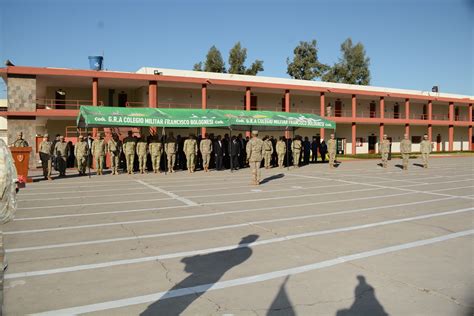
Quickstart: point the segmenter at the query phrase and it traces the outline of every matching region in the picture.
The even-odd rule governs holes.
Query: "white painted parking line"
[[[244,277],[208,284],[204,284],[191,287],[161,292],[140,296],[87,305],[79,306],[57,310],[49,311],[36,314],[37,315],[67,315],[78,314],[101,311],[128,306],[153,302],[160,300],[187,295],[194,295],[198,293],[257,283],[288,276],[317,270],[353,261],[419,247],[434,244],[441,242],[474,234],[474,230],[467,230],[440,236],[433,238],[420,240],[372,250],[339,257],[332,259],[301,266]]]
[[[189,206],[197,206],[198,204],[186,198],[179,196],[176,194],[169,191],[163,189],[159,187],[151,185],[141,180],[136,180],[136,182],[141,184],[151,189],[164,194],[168,196],[173,199],[177,200]]]
[[[41,209],[62,208],[74,207],[93,206],[101,205],[122,204],[138,203],[145,202],[161,201],[168,200],[173,200],[173,198],[169,197],[170,198],[148,199],[132,200],[118,201],[106,202],[86,203],[76,204],[60,205],[44,206],[26,207],[18,208],[19,211],[24,210]]]
[[[237,224],[215,227],[182,231],[154,234],[126,237],[87,241],[56,244],[8,249],[5,250],[6,253],[23,252],[28,251],[61,248],[97,244],[134,240],[138,240],[163,237],[174,236],[186,234],[206,232],[219,230],[236,228],[249,226],[253,226],[257,224],[276,222],[282,221],[280,219],[275,219],[271,220],[259,221]],[[336,232],[350,231],[352,230],[369,228],[378,226],[417,220],[455,214],[473,211],[474,208],[470,207],[456,210],[412,217],[394,220],[390,220],[381,222],[348,227],[316,232],[306,233],[283,237],[286,240],[307,237]]]
[[[392,187],[369,183],[365,183],[362,185],[369,186],[370,186],[381,189],[385,189],[398,190],[414,192],[415,193],[430,194],[442,196],[446,196],[459,198],[464,199],[468,199],[472,200],[472,198],[465,196],[458,196],[440,193],[438,193],[430,191],[424,191],[408,189],[405,187],[416,186],[420,186],[420,184],[410,185],[406,185],[403,187]],[[335,181],[351,184],[361,185],[361,183],[346,180],[336,179]],[[293,174],[290,176],[299,177],[310,178],[314,178],[321,179],[321,177],[309,176],[307,175]],[[460,180],[456,181],[447,181],[450,183],[458,182],[462,182],[465,180]],[[472,179],[468,179],[468,181],[473,181]],[[438,183],[432,183],[435,184],[440,184]],[[446,183],[448,182],[444,182],[442,183]]]
[[[19,202],[43,201],[61,200],[78,199],[87,198],[85,199],[94,198],[113,197],[134,195],[133,196],[139,195],[143,195],[147,194],[150,195],[154,193],[155,192],[148,192],[130,193],[126,193],[122,191],[122,192],[115,194],[90,195],[79,196],[67,197],[58,197],[54,198],[50,197],[48,198],[34,199],[19,199]],[[51,193],[52,194],[57,195],[56,191]],[[76,192],[76,194],[80,193],[81,192]]]
[[[27,195],[35,195],[33,196],[40,195],[50,195],[54,192],[54,194],[69,194],[86,193],[107,192],[119,191],[123,192],[124,190],[123,188],[119,188],[117,189],[109,189],[89,190],[81,190],[61,191],[52,191],[46,192],[32,193],[26,193],[25,194],[25,190],[21,190],[19,194],[17,195],[20,197]],[[126,189],[127,191],[136,190],[144,190],[141,188],[135,188],[131,187]],[[28,190],[26,190],[26,192],[28,192]]]
[[[79,271],[108,267],[127,264],[131,264],[171,258],[180,257],[181,252],[176,254],[171,254],[138,258],[125,260],[119,260],[94,264],[89,264],[69,267],[52,269],[36,271],[13,273],[5,275],[5,279],[9,279],[25,277],[36,276],[60,273]],[[335,212],[331,213],[317,214],[310,216],[313,217],[336,216],[361,212],[363,212],[389,208],[422,204],[426,203],[426,201],[419,201],[417,202],[405,203],[393,205],[381,206]],[[451,199],[453,198],[443,198],[429,201],[430,202],[434,202]],[[206,249],[200,250],[199,254],[211,252]],[[282,241],[281,237],[273,240]],[[232,248],[233,245],[224,247]],[[267,239],[266,244],[269,243]]]
[[[128,221],[107,223],[72,226],[66,226],[51,228],[37,229],[29,230],[7,231],[2,232],[5,235],[11,235],[46,232],[70,230],[103,227],[122,225],[137,224],[175,220],[192,219],[206,217],[226,215],[247,212],[253,212],[256,210],[240,210],[238,211],[230,211],[213,213],[173,217],[165,218],[151,219]],[[376,209],[381,209],[402,206],[425,204],[435,201],[441,201],[455,198],[449,197],[445,198],[406,203],[391,205],[373,207],[332,213],[316,214],[280,219],[282,221],[304,219],[312,218],[330,215],[348,214],[351,213]],[[263,210],[282,208],[295,208],[294,204],[289,206],[284,206],[256,209],[260,211]],[[323,202],[313,203],[309,205],[316,205],[324,204]],[[251,223],[255,225],[260,223]],[[277,219],[276,221],[281,221]]]
[[[266,207],[265,208],[247,209],[234,211],[211,213],[212,214],[227,214],[256,211],[277,209],[284,208],[290,208],[324,204],[347,202],[356,201],[377,199],[398,196],[408,195],[413,193],[408,193],[401,193],[386,195],[381,195],[365,197],[346,199],[328,200],[308,203]],[[117,211],[101,212],[92,213],[76,214],[70,214],[47,216],[37,217],[15,218],[14,221],[22,221],[39,220],[52,219],[74,217],[91,216],[107,214],[115,214],[140,212],[161,210],[181,208],[188,208],[191,206],[171,206],[169,207],[155,208],[151,208],[128,210]],[[191,216],[200,217],[204,217],[209,215],[205,214],[200,214],[198,215],[189,215]]]

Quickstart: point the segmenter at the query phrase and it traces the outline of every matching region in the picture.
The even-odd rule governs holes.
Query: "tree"
[[[206,56],[206,59],[204,63],[204,69],[203,66],[203,62],[201,62],[194,64],[193,69],[195,71],[203,71],[210,72],[225,73],[226,71],[224,62],[221,54],[219,50],[213,45],[209,50]]]
[[[350,37],[341,44],[342,58],[329,69],[322,79],[325,81],[351,84],[366,85],[370,85],[370,72],[369,68],[370,62],[370,58],[366,57],[366,53],[363,44],[359,42],[354,46]]]
[[[290,58],[287,58],[287,72],[291,77],[295,79],[310,80],[321,77],[329,68],[328,66],[319,62],[317,54],[318,52],[316,39],[310,42],[300,41],[299,45],[295,47],[293,59],[290,63]]]
[[[263,61],[257,60],[247,69],[245,65],[244,66],[247,56],[247,49],[242,47],[240,42],[237,42],[234,46],[229,53],[229,67],[228,72],[233,74],[237,74],[256,75],[260,71],[264,71],[263,65]]]

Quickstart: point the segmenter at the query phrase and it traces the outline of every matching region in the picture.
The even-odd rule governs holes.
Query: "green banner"
[[[168,127],[227,127],[229,123],[227,119],[217,112],[211,110],[191,109],[168,109],[146,108],[128,108],[108,107],[86,106],[81,106],[77,122],[78,127],[124,126],[133,127],[147,127],[151,126]]]
[[[114,126],[137,127],[173,127],[177,128],[216,127],[248,128],[257,127],[261,127],[274,128],[282,130],[288,128],[316,128],[335,129],[336,123],[313,114],[301,113],[294,113],[267,111],[251,111],[186,109],[164,108],[129,108],[98,106],[81,106],[77,121],[77,127],[101,127]]]
[[[292,113],[268,111],[248,111],[226,110],[221,110],[224,116],[230,120],[230,126],[252,126],[273,127],[318,128],[335,129],[336,125],[334,121],[327,120],[313,114],[303,113]]]

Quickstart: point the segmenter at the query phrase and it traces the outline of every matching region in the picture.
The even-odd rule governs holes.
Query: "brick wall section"
[[[8,107],[8,111],[17,112],[29,112],[36,111],[36,78],[29,76],[20,77],[14,76],[9,76],[7,79]],[[8,129],[7,133],[8,139],[8,144],[11,145],[16,139],[18,133],[23,131],[23,136],[32,148],[32,152],[30,158],[30,168],[36,168],[36,159],[35,155],[36,149],[36,127],[35,116],[31,119],[8,117]]]

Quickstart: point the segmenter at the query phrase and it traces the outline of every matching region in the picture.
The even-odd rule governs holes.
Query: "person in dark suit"
[[[219,170],[223,170],[223,165],[224,149],[224,145],[220,135],[219,135],[213,145],[214,154],[215,158],[216,170],[221,171]]]
[[[302,146],[303,144],[303,155],[304,165],[308,165],[310,160],[311,143],[309,141],[308,137],[305,137]]]
[[[318,145],[317,138],[315,137],[313,137],[311,145],[312,157],[311,161],[312,163],[316,163],[317,161],[317,154],[319,143]]]
[[[232,165],[232,169],[234,170],[238,170],[239,168],[239,160],[241,149],[241,144],[237,137],[233,136],[232,135],[231,142],[231,151],[230,153]]]
[[[319,147],[319,151],[321,156],[322,162],[324,163],[326,162],[327,146],[324,140],[322,140]]]

